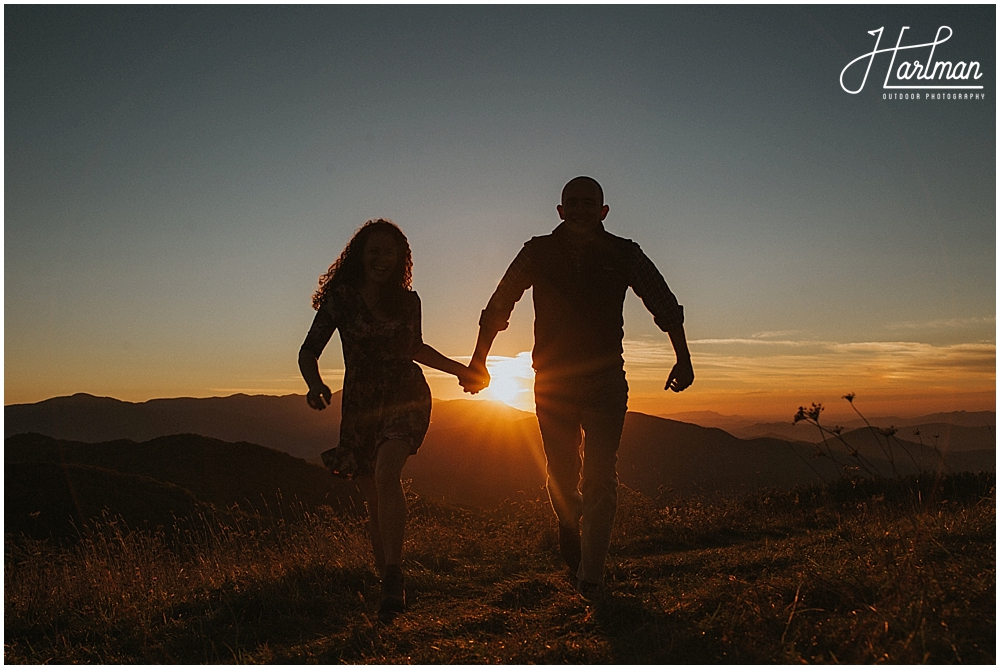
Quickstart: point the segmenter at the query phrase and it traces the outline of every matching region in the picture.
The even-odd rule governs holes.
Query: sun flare
[[[487,367],[491,377],[490,387],[483,393],[487,398],[501,402],[515,408],[526,410],[533,410],[533,402],[532,383],[534,376],[529,352],[521,352],[516,357],[488,356]]]

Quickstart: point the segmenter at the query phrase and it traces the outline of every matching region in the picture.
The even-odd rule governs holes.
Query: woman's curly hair
[[[400,257],[388,283],[404,291],[410,290],[412,279],[412,257],[407,238],[396,224],[388,219],[378,218],[369,220],[357,230],[339,257],[319,279],[319,285],[312,297],[313,308],[318,310],[336,286],[344,284],[360,289],[363,284],[365,275],[363,257],[366,244],[373,233],[384,232],[390,235],[395,241],[400,252]]]

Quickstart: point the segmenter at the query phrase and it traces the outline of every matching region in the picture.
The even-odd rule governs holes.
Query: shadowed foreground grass
[[[258,517],[224,524],[204,519],[183,530],[175,544],[104,521],[84,540],[68,550],[7,538],[5,562],[5,661],[9,663],[336,663],[761,663],[790,662],[995,663],[995,476],[953,475],[941,481],[842,482],[828,487],[756,494],[722,502],[648,498],[624,489],[609,564],[607,593],[592,605],[575,596],[559,561],[554,522],[546,503],[507,504],[486,513],[435,506],[413,498],[405,561],[410,609],[392,625],[373,624],[378,589],[361,523],[327,514],[303,514],[288,522]]]

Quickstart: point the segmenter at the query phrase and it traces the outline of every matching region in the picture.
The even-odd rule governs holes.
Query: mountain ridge
[[[340,390],[325,411],[310,410],[302,395],[237,395],[209,398],[162,398],[135,403],[80,393],[37,403],[5,406],[5,437],[29,431],[68,441],[93,444],[125,439],[143,443],[170,435],[191,434],[232,444],[254,444],[317,464],[320,453],[336,444],[339,428]],[[697,490],[729,491],[748,486],[798,484],[836,475],[816,453],[824,451],[820,445],[803,437],[819,432],[807,425],[787,423],[796,434],[737,435],[724,430],[629,411],[619,453],[623,482],[653,491],[665,487],[687,493]],[[515,490],[539,494],[545,479],[541,441],[534,415],[493,401],[458,399],[434,402],[429,429],[417,457],[411,458],[404,473],[421,494],[454,498],[481,506]],[[990,427],[970,428],[938,423],[915,438],[902,428],[895,436],[905,445],[892,464],[893,454],[879,447],[879,437],[867,429],[845,431],[842,437],[881,474],[891,475],[893,470],[912,468],[913,463],[933,467],[943,454],[952,461],[962,452],[962,466],[982,467],[995,446]],[[713,453],[707,461],[698,462],[698,452]],[[832,449],[846,452],[846,448],[830,439]],[[840,466],[852,464],[841,457]]]
[[[310,409],[301,395],[251,395],[242,393],[221,397],[199,398],[158,398],[136,403],[84,393],[52,398],[35,403],[5,405],[4,437],[26,432],[36,432],[57,438],[93,443],[123,438],[142,441],[170,434],[191,433],[233,442],[245,441],[280,450],[313,462],[319,462],[319,453],[335,445],[339,428],[341,391],[336,391],[331,405],[322,412]],[[960,412],[927,414],[910,420],[872,418],[872,425],[919,430],[928,445],[938,435],[938,447],[947,452],[995,447],[995,412]],[[723,426],[698,424],[703,427],[720,427],[739,439],[774,438],[813,443],[821,441],[818,431],[802,424],[789,422]],[[431,429],[438,423],[453,423],[454,415],[469,414],[461,408],[478,404],[475,415],[493,420],[518,416],[528,418],[533,414],[488,400],[434,400]],[[686,412],[718,416],[730,420],[740,418],[708,412]],[[845,424],[846,428],[860,427],[857,420]],[[950,415],[954,423],[942,421]]]
[[[33,405],[5,407],[5,472],[11,484],[5,490],[7,528],[29,531],[59,526],[70,517],[81,523],[83,513],[45,500],[67,500],[82,489],[90,496],[78,508],[90,513],[105,507],[135,521],[160,522],[171,513],[192,513],[203,504],[223,509],[234,504],[252,507],[282,495],[312,508],[325,504],[360,508],[361,501],[352,483],[332,477],[318,465],[318,453],[335,444],[339,421],[339,402],[321,412],[310,410],[301,396],[235,395],[223,398],[173,398],[136,404],[81,394]],[[901,433],[889,443],[869,429],[847,431],[825,445],[768,436],[742,439],[724,430],[629,411],[617,456],[621,484],[652,497],[666,494],[674,497],[730,495],[764,487],[781,488],[832,481],[853,470],[868,476],[894,477],[924,470],[995,471],[995,444],[981,449],[975,442],[958,449],[911,442]],[[472,400],[435,401],[430,426],[418,453],[408,461],[402,476],[411,494],[447,504],[488,508],[510,499],[545,500],[545,458],[534,414],[496,403]],[[128,498],[158,500],[143,513],[130,506]],[[955,434],[970,429],[950,426]],[[61,518],[46,525],[53,513]]]

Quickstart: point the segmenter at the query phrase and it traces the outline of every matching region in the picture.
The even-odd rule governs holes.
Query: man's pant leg
[[[546,457],[547,478],[546,485],[551,503],[561,525],[574,529],[578,529],[583,509],[583,501],[579,490],[581,467],[581,430],[579,415],[561,402],[548,401],[536,395],[536,412]]]
[[[582,492],[582,530],[581,541],[582,557],[577,576],[580,580],[598,584],[603,583],[605,562],[609,548],[616,513],[618,480],[616,468],[617,457],[625,416],[625,410],[597,410],[589,409],[582,412],[581,421],[585,437],[584,442]]]

